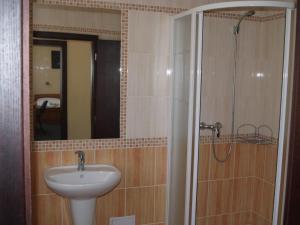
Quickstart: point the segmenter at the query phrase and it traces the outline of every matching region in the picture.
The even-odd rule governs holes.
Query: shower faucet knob
[[[220,122],[216,122],[214,125],[214,128],[217,136],[219,139],[221,132],[222,124]]]

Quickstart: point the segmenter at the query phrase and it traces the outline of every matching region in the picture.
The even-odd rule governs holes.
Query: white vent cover
[[[135,217],[133,214],[133,216],[117,217],[111,217],[110,220],[110,225],[135,225]]]

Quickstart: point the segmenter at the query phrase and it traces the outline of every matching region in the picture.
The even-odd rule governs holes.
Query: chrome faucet
[[[77,170],[80,171],[86,170],[85,169],[85,153],[82,151],[76,151],[75,154],[78,154],[78,166]]]
[[[220,137],[222,125],[220,122],[216,122],[213,124],[207,124],[203,122],[200,122],[200,129],[208,129],[212,130],[213,133],[216,133],[218,138]]]

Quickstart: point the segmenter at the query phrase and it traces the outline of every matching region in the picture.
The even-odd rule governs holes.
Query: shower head
[[[236,26],[234,26],[234,34],[236,35],[238,34],[240,29],[240,25],[244,18],[253,16],[255,13],[255,11],[253,10],[251,10],[247,12],[241,16]]]

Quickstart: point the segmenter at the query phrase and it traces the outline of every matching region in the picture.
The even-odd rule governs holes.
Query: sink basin
[[[113,190],[121,180],[121,172],[116,168],[109,165],[100,164],[98,165],[86,165],[84,171],[77,171],[77,165],[49,168],[44,173],[44,179],[49,188],[57,194],[70,199],[71,212],[73,223],[73,225],[94,225],[94,219],[96,203],[96,197],[102,196]]]
[[[101,196],[112,190],[120,181],[121,177],[120,171],[114,167],[109,165],[86,165],[84,171],[78,171],[77,166],[67,166],[50,168],[45,171],[44,176],[46,182],[49,188],[59,195],[69,198],[75,199],[86,198],[90,198],[94,197]]]

